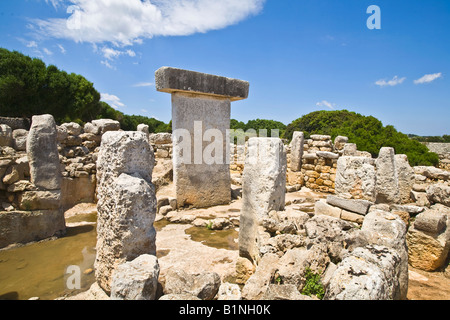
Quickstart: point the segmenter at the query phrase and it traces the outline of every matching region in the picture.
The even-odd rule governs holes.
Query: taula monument
[[[245,81],[168,67],[161,67],[155,74],[157,91],[170,93],[172,97],[173,160],[174,180],[177,202],[179,207],[191,205],[198,208],[227,204],[231,201],[230,187],[231,181],[228,149],[229,145],[229,137],[231,102],[246,99],[249,91],[249,83]],[[209,152],[212,143],[214,148],[207,158],[203,156]],[[215,132],[213,141],[213,137],[209,136],[208,132]],[[210,162],[205,158],[214,160]]]

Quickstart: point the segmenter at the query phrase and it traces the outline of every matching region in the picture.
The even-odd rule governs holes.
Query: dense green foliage
[[[325,294],[325,290],[323,284],[321,283],[321,279],[320,274],[316,273],[315,273],[308,267],[306,268],[305,279],[306,277],[305,285],[301,293],[304,295],[306,295],[310,296],[314,295],[321,300],[322,300]]]
[[[241,129],[245,131],[252,130],[256,130],[257,135],[264,135],[264,133],[259,130],[267,130],[267,136],[270,137],[272,136],[272,130],[279,130],[279,137],[282,137],[286,129],[286,125],[280,122],[272,120],[257,119],[248,121],[246,125],[244,122],[238,121],[232,118],[231,123],[231,129],[238,130],[236,129]],[[275,131],[274,134],[276,137]]]
[[[381,147],[393,147],[397,154],[406,154],[411,165],[437,165],[439,161],[438,156],[434,153],[429,152],[428,148],[419,142],[410,138],[405,134],[398,132],[392,125],[385,126],[377,119],[372,116],[365,116],[345,110],[340,111],[317,111],[304,116],[294,121],[287,126],[284,137],[290,140],[294,131],[301,131],[305,133],[305,138],[313,134],[322,134],[331,135],[333,140],[337,135],[349,137],[349,143],[356,143],[358,150],[370,152],[373,157],[377,157]]]
[[[52,114],[58,122],[70,120],[80,122],[95,119],[99,104],[100,96],[91,83],[81,76],[73,73],[69,74],[52,65],[47,67],[40,59],[31,58],[16,51],[12,52],[0,47],[0,106],[1,114],[6,116],[30,118],[33,114]]]
[[[438,136],[427,136],[423,137],[415,135],[408,135],[411,139],[416,140],[420,142],[437,143],[450,143],[450,135],[443,135],[442,137]]]
[[[93,84],[80,75],[59,70],[56,66],[51,65],[47,67],[42,60],[26,56],[16,51],[12,52],[0,47],[0,116],[31,118],[32,115],[41,114],[52,114],[57,123],[69,122],[73,121],[82,124],[96,119],[105,118],[119,121],[123,130],[136,130],[138,124],[145,124],[149,125],[150,132],[166,132],[171,130],[171,126],[155,119],[141,116],[127,115],[111,107],[107,103],[100,101],[100,93],[94,88]]]

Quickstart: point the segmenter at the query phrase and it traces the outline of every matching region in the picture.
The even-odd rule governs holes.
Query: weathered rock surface
[[[301,171],[303,154],[304,140],[304,134],[305,133],[296,131],[295,133],[294,131],[293,138],[291,144],[291,160],[290,167],[293,172],[296,172]]]
[[[450,207],[450,186],[440,183],[442,184],[433,184],[428,187],[426,191],[427,196],[430,202],[433,203],[440,203],[446,206]]]
[[[449,253],[450,245],[450,210],[443,206],[435,205],[433,209],[427,210],[417,215],[415,220],[409,229],[407,235],[407,239],[409,255],[409,260],[411,265],[416,268],[427,271],[434,271],[444,266]]]
[[[119,265],[113,274],[111,286],[111,300],[155,300],[158,283],[159,271],[159,266],[157,258],[152,255],[147,255],[145,254],[140,256],[132,261]]]
[[[333,206],[363,215],[366,215],[368,212],[370,207],[373,203],[369,201],[365,200],[361,200],[349,199],[341,198],[333,195],[329,195],[327,198],[327,203]]]
[[[415,174],[414,169],[410,166],[407,155],[397,154],[395,157],[395,164],[398,176],[398,180],[400,196],[400,203],[410,203],[410,193],[412,189],[415,182]]]
[[[155,237],[156,233],[153,224],[156,214],[156,199],[154,187],[151,183],[151,176],[153,165],[153,153],[144,133],[140,132],[107,132],[103,137],[97,164],[98,191],[97,254],[95,263],[96,273],[96,279],[105,291],[110,292],[111,276],[117,265],[133,260],[143,254],[156,255]]]
[[[351,157],[343,156],[345,157],[340,157],[337,163],[337,169],[335,185],[336,194],[338,195],[342,194],[347,195],[355,199],[363,199],[371,201],[375,201],[375,188],[376,174],[372,159],[363,157]]]
[[[400,194],[398,174],[396,165],[395,156],[395,152],[393,148],[387,147],[383,147],[380,151],[379,155],[376,161],[376,203],[400,203]]]
[[[400,273],[399,277],[400,289],[400,296],[394,299],[406,299],[408,288],[408,249],[406,241],[406,231],[407,231],[405,223],[398,215],[378,210],[371,211],[365,218],[361,230],[369,244],[374,245],[379,245],[394,249],[400,257]]]
[[[281,140],[274,138],[251,138],[249,142],[243,179],[243,205],[240,220],[239,249],[240,255],[256,263],[259,258],[258,240],[259,234],[259,226],[264,218],[268,216],[269,212],[273,210],[278,211],[284,210],[285,204],[286,176],[287,162],[285,149]]]
[[[342,261],[338,266],[337,270],[334,272],[324,298],[326,300],[395,300],[399,298],[400,294],[399,273],[400,275],[400,257],[394,249],[382,246],[368,246],[361,248],[357,248]]]
[[[214,272],[208,272],[196,274],[190,274],[181,270],[170,270],[165,274],[164,294],[189,294],[203,300],[213,300],[219,290],[221,284],[221,280],[218,274]]]
[[[38,187],[48,190],[57,190],[61,189],[61,178],[59,156],[57,145],[57,134],[56,125],[53,116],[49,115],[44,115],[40,116],[33,116],[32,120],[32,124],[27,141],[27,153],[29,160],[31,178],[31,182]]]

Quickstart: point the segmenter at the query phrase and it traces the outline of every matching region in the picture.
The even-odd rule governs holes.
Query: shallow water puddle
[[[192,241],[200,242],[205,245],[211,247],[218,249],[235,250],[239,249],[237,241],[239,235],[237,231],[233,229],[231,230],[222,230],[216,231],[210,230],[206,228],[193,227],[186,230],[185,233],[191,236]]]
[[[86,225],[67,228],[67,235],[55,240],[39,242],[8,250],[0,251],[0,299],[17,300],[24,300],[34,297],[38,297],[42,300],[48,300],[69,294],[77,293],[87,290],[95,280],[93,268],[95,258],[96,230],[96,225]],[[71,274],[66,274],[67,267],[72,265],[79,266],[81,273],[81,290],[69,290],[66,285],[67,279]]]

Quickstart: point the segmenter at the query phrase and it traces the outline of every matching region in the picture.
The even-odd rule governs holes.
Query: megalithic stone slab
[[[249,83],[245,81],[168,67],[163,67],[155,72],[156,90],[172,94],[173,161],[174,179],[178,207],[191,206],[199,208],[231,203],[231,182],[229,160],[229,137],[231,106],[231,101],[247,99],[249,90]]]
[[[169,67],[163,67],[156,71],[155,76],[156,81],[155,84],[158,91],[169,93],[174,93],[179,92],[203,95],[215,96],[219,98],[227,98],[231,101],[236,101],[246,99],[248,98],[249,88],[249,83],[246,81],[213,75],[197,72]]]
[[[57,190],[61,189],[61,183],[62,179],[60,169],[59,155],[57,147],[57,131],[55,121],[52,115],[41,115],[37,116],[33,116],[31,128],[27,140],[27,154],[29,161],[31,178],[31,182],[41,189],[50,190]]]
[[[400,204],[401,200],[399,185],[398,175],[395,158],[395,152],[393,148],[389,147],[382,147],[380,151],[379,155],[376,161],[376,166],[377,170],[376,175],[376,203]]]
[[[305,133],[296,131],[295,133],[294,131],[293,138],[291,144],[291,162],[290,166],[292,171],[297,172],[301,171],[303,154],[304,150],[304,134]]]
[[[153,224],[156,214],[156,203],[155,188],[151,182],[154,157],[151,147],[148,142],[146,134],[142,132],[108,132],[103,135],[97,163],[98,199],[97,207],[98,211],[96,257],[95,266],[97,282],[105,291],[109,292],[113,273],[117,266],[128,261],[132,261],[142,254],[156,255],[156,232]]]
[[[239,252],[240,256],[248,259],[257,265],[259,259],[259,250],[258,246],[259,234],[259,228],[263,219],[268,217],[270,210],[281,211],[285,208],[286,173],[287,167],[286,153],[282,140],[277,138],[252,138],[249,139],[243,176],[243,197],[242,212],[240,218],[239,247]]]

